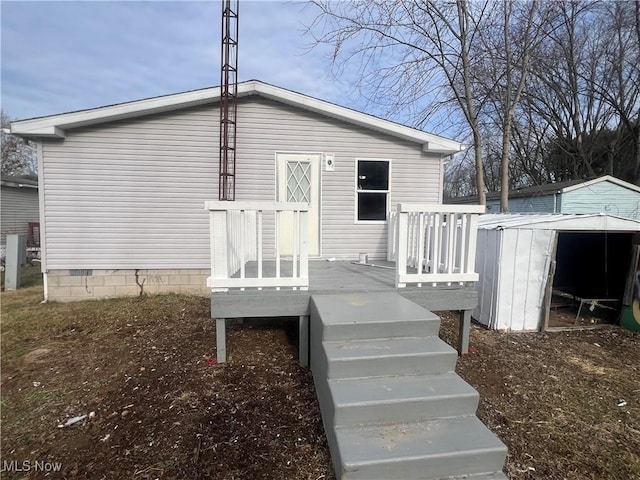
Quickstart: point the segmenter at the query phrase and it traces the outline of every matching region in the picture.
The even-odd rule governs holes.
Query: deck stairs
[[[477,392],[454,373],[457,356],[456,351],[438,338],[440,319],[435,315],[394,292],[353,294],[313,295],[311,300],[310,339],[311,366],[336,476],[340,480],[363,479],[450,479],[495,480],[508,478],[501,472],[508,450],[475,416],[479,397]]]

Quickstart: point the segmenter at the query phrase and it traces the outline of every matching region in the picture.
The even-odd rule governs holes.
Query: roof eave
[[[175,94],[86,110],[15,122],[11,123],[11,133],[27,138],[64,138],[66,129],[83,127],[108,122],[126,119],[212,103],[219,100],[221,90],[219,86],[210,88]],[[256,94],[283,103],[318,113],[422,145],[423,152],[448,156],[464,150],[464,146],[458,142],[412,128],[295,92],[277,87],[257,81],[239,83],[237,94],[241,97]]]

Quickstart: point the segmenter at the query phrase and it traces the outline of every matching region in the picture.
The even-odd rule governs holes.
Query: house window
[[[357,160],[356,173],[356,198],[357,208],[356,217],[358,221],[386,221],[389,205],[390,167],[390,160]]]
[[[311,162],[305,161],[287,161],[287,202],[295,202],[310,203],[311,199]]]

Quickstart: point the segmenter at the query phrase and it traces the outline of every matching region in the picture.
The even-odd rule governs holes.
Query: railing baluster
[[[453,270],[455,258],[455,244],[456,222],[456,218],[454,213],[447,213],[448,222],[447,220],[448,236],[448,244],[447,267],[447,273],[453,273]]]
[[[425,248],[425,265],[427,273],[431,272],[432,267],[431,252],[433,233],[432,225],[433,221],[433,214],[429,212],[425,214],[426,227],[425,232],[426,241]]]
[[[460,239],[459,244],[459,256],[458,269],[459,273],[466,273],[466,260],[467,232],[467,221],[469,214],[463,213],[461,216]]]

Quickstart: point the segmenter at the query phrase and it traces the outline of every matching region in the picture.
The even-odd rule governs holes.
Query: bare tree
[[[483,57],[486,63],[477,75],[481,90],[485,90],[490,108],[487,108],[486,115],[488,119],[501,134],[501,143],[498,155],[500,160],[499,169],[500,175],[501,211],[508,212],[508,194],[511,184],[510,180],[513,169],[510,165],[513,126],[515,113],[526,85],[531,65],[531,60],[545,33],[546,23],[546,9],[541,9],[538,0],[527,2],[502,2],[492,10],[491,21],[486,23],[482,31],[483,40],[479,46],[485,50]]]
[[[555,14],[551,29],[533,62],[532,71],[533,76],[524,94],[526,105],[541,122],[545,122],[550,126],[554,151],[563,153],[572,159],[556,172],[554,180],[595,176],[593,142],[612,120],[611,110],[603,100],[596,87],[596,81],[602,73],[602,66],[605,56],[605,40],[597,34],[599,22],[603,20],[599,15],[599,2],[590,0],[578,0],[570,2],[548,2]],[[586,137],[592,141],[586,142]]]
[[[368,0],[353,2],[333,2],[329,0],[311,0],[319,12],[308,31],[313,35],[315,43],[328,45],[333,49],[332,63],[340,70],[348,63],[356,61],[360,69],[360,80],[357,86],[372,101],[388,107],[390,113],[406,110],[412,112],[415,126],[421,126],[437,112],[452,106],[459,112],[470,130],[473,139],[475,163],[475,184],[481,205],[486,203],[483,161],[483,142],[480,121],[483,99],[477,97],[473,76],[474,64],[480,60],[471,55],[475,42],[479,41],[480,24],[492,2],[488,0],[471,2],[464,0],[449,1],[443,0],[409,1]]]
[[[33,175],[37,173],[37,161],[34,148],[22,139],[13,135],[6,133],[10,126],[11,119],[4,111],[0,111],[1,139],[1,174],[10,176]]]
[[[640,185],[640,0],[635,1],[604,3],[603,8],[605,14],[601,23],[600,34],[603,39],[604,50],[602,72],[594,81],[596,91],[613,110],[621,127],[619,131],[631,140],[633,161],[623,174],[635,183]]]

